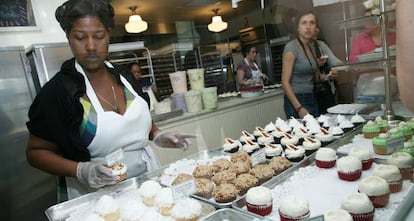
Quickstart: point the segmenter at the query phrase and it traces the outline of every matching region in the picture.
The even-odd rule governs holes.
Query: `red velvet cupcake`
[[[352,156],[346,156],[337,160],[337,172],[340,179],[348,181],[353,181],[357,180],[361,177],[362,169],[362,165],[361,161],[357,158]]]
[[[362,179],[359,185],[359,192],[366,193],[369,198],[374,206],[374,207],[379,208],[384,207],[388,204],[389,200],[390,194],[389,186],[386,180],[380,177],[376,176],[369,176],[363,179]]]
[[[350,149],[348,153],[349,156],[353,156],[361,160],[363,170],[367,170],[370,169],[374,161],[373,154],[367,148],[359,147],[354,147]]]
[[[403,182],[402,181],[402,176],[400,172],[399,168],[393,165],[378,165],[374,168],[373,175],[381,177],[387,181],[389,185],[390,192],[393,193],[401,191]]]
[[[322,168],[331,168],[335,166],[337,157],[336,155],[336,151],[330,148],[321,148],[316,152],[315,159],[316,160],[315,162],[317,167]]]
[[[282,200],[280,207],[278,211],[279,211],[280,220],[283,221],[300,221],[305,220],[310,217],[310,213],[308,201],[302,198],[292,196],[288,196],[283,199]]]
[[[256,186],[258,187],[253,187],[248,190],[246,194],[246,202],[247,210],[253,213],[263,216],[267,215],[271,213],[273,207],[272,200],[272,195],[270,189],[267,188],[262,186]]]
[[[344,198],[341,203],[341,208],[347,211],[352,215],[353,221],[372,221],[374,220],[374,216],[375,208],[372,203],[368,196],[364,193],[352,193]]]

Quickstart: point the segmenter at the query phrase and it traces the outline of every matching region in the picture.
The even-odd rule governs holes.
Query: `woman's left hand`
[[[163,147],[174,148],[179,148],[183,150],[187,150],[191,144],[190,138],[196,138],[196,134],[191,134],[175,132],[160,132],[156,133],[154,138],[153,141],[156,145]]]

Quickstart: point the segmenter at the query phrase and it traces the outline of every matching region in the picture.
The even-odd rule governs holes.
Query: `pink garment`
[[[359,55],[367,53],[372,51],[376,48],[383,46],[381,45],[376,45],[369,34],[369,33],[364,32],[356,36],[353,42],[349,57],[349,61],[352,63],[357,62],[358,60],[356,56]],[[389,44],[390,46],[396,44],[396,35],[393,31],[388,34],[388,38]]]

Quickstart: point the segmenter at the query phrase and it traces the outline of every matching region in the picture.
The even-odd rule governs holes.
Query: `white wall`
[[[12,31],[0,32],[0,38],[1,46],[23,46],[26,48],[33,44],[38,43],[63,42],[67,42],[65,35],[55,18],[55,9],[67,0],[32,0],[33,8],[35,15],[35,19],[41,30],[29,31]]]

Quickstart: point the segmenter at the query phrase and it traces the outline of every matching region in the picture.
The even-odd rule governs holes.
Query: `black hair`
[[[244,45],[242,48],[242,53],[245,58],[247,55],[251,50],[251,49],[255,47],[255,45],[251,44],[247,45]]]
[[[77,19],[89,16],[93,16],[98,18],[108,31],[114,28],[114,10],[111,4],[106,0],[68,0],[56,9],[55,16],[61,27],[65,32],[65,33],[69,33],[74,23]]]
[[[132,62],[130,63],[129,64],[129,68],[130,68],[135,65],[138,65],[140,67],[142,66],[137,62]]]

